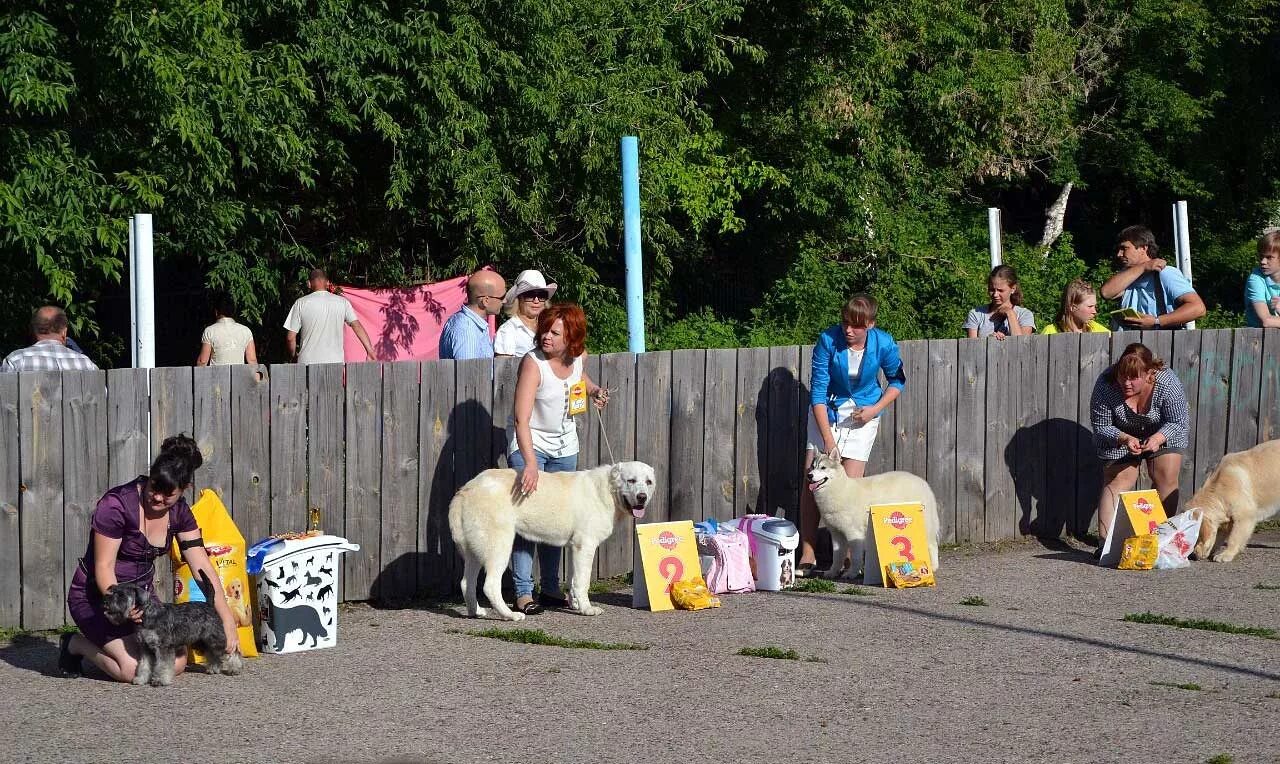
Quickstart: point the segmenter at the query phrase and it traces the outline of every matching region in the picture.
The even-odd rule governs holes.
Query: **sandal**
[[[71,633],[65,633],[60,636],[60,641],[58,661],[58,667],[65,675],[78,676],[82,674],[82,658],[73,654],[70,650],[70,642],[74,635]]]
[[[537,601],[530,597],[528,601],[521,605],[518,598],[516,605],[516,610],[526,615],[535,615],[543,612],[544,608]]]
[[[821,577],[821,573],[817,569],[816,563],[801,563],[797,565],[795,574],[797,578],[816,578]]]

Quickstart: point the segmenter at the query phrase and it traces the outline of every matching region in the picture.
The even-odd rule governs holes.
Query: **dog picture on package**
[[[66,674],[82,674],[85,660],[114,681],[166,686],[187,667],[186,645],[197,644],[210,655],[209,673],[237,673],[241,669],[236,618],[226,600],[222,583],[205,549],[199,526],[183,494],[192,486],[193,473],[204,461],[194,440],[183,434],[166,439],[148,474],[106,491],[91,516],[91,533],[84,557],[80,560],[67,595],[68,608],[80,633],[62,635],[58,666]],[[166,553],[174,539],[198,581],[207,587],[206,602],[177,606],[160,604],[154,590],[155,559]]]

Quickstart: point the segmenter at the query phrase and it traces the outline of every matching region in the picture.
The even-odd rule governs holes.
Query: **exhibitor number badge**
[[[580,381],[569,387],[569,400],[568,411],[571,417],[587,412],[587,387],[585,381]]]

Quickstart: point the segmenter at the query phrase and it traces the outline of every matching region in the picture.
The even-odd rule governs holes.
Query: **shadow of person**
[[[1094,450],[1091,431],[1077,422],[1063,418],[1051,418],[1018,429],[1004,450],[1004,460],[1013,482],[1019,513],[1019,532],[1043,539],[1059,539],[1066,535],[1085,540],[1101,487],[1101,465]]]
[[[445,601],[458,602],[463,565],[452,539],[448,521],[449,505],[457,489],[483,470],[493,467],[494,443],[506,439],[505,429],[495,426],[489,406],[480,400],[469,399],[452,406],[442,431],[427,421],[420,435],[423,458],[421,490],[426,494],[419,498],[417,550],[403,554],[383,566],[374,582],[371,602],[375,607],[398,608],[412,607],[433,609]],[[443,438],[434,463],[427,463],[439,438]],[[424,392],[429,382],[424,376]],[[487,606],[481,594],[481,607]]]
[[[18,669],[34,672],[46,677],[63,678],[64,676],[58,666],[58,643],[56,638],[51,641],[46,637],[29,634],[17,634],[8,645],[0,646],[0,660]]]
[[[762,382],[757,399],[757,460],[761,478],[755,511],[772,515],[781,515],[798,526],[800,491],[806,489],[802,475],[804,468],[804,421],[800,413],[801,400],[808,400],[807,390],[800,384],[791,368],[779,365],[772,368]]]

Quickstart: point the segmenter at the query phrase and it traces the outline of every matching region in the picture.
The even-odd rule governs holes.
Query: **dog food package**
[[[248,572],[257,579],[257,597],[260,632],[259,648],[265,653],[288,653],[334,646],[337,640],[337,613],[339,580],[343,552],[358,551],[360,547],[343,538],[312,531],[307,533],[293,533],[265,539],[250,547]]]
[[[936,585],[936,578],[928,565],[918,565],[912,562],[895,562],[886,565],[886,579],[890,588],[902,589]]]
[[[704,609],[721,607],[720,598],[713,596],[702,577],[695,576],[690,579],[677,581],[672,584],[671,595],[672,601],[678,609],[694,611]]]
[[[246,565],[246,551],[244,538],[215,491],[211,489],[204,489],[191,509],[202,534],[206,551],[214,568],[218,574],[226,601],[237,622],[241,654],[245,656],[257,656],[252,619],[253,608]],[[192,571],[182,558],[175,540],[170,550],[174,571],[174,602],[179,603],[190,601],[205,601],[204,593],[193,579]],[[196,663],[204,663],[204,657],[192,649],[191,656]]]
[[[1157,526],[1155,534],[1159,544],[1157,558],[1155,564],[1155,569],[1172,569],[1190,567],[1189,556],[1198,539],[1201,525],[1202,513],[1198,508],[1188,512],[1177,514]]]
[[[1120,561],[1117,567],[1121,570],[1152,570],[1155,566],[1156,560],[1158,555],[1159,541],[1157,536],[1153,534],[1146,534],[1126,538],[1123,544]]]

